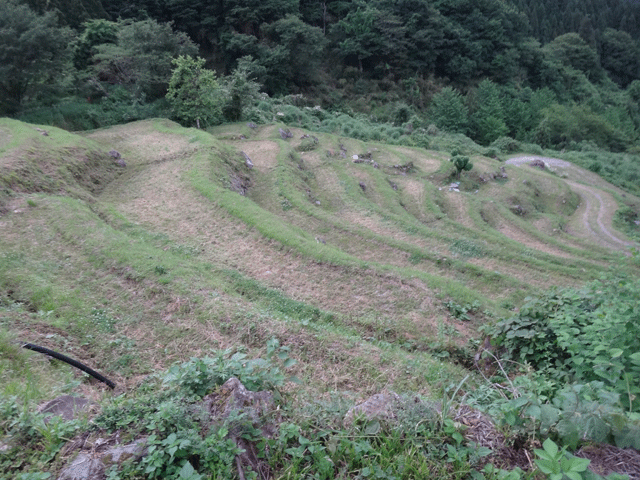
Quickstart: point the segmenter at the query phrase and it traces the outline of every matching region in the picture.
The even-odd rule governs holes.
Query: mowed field
[[[473,157],[474,170],[463,173],[459,188],[454,188],[449,153],[366,142],[291,128],[292,138],[281,139],[282,125],[228,125],[205,131],[186,129],[166,120],[143,121],[78,135],[47,127],[46,137],[36,126],[1,119],[0,123],[0,338],[7,351],[25,341],[68,354],[104,373],[123,389],[134,388],[144,377],[175,362],[225,349],[245,352],[252,357],[264,355],[268,340],[276,338],[297,362],[288,372],[301,380],[288,386],[289,391],[317,395],[346,390],[362,397],[387,389],[437,396],[444,385],[467,375],[483,324],[508,315],[528,296],[555,286],[581,285],[612,267],[637,274],[625,259],[634,242],[612,226],[612,218],[626,194],[593,174],[572,165],[535,168],[522,161],[505,164],[486,157]],[[103,387],[67,366],[54,365],[34,354],[29,356],[31,378],[24,382],[6,365],[0,372],[7,394],[32,389],[39,398],[64,389],[97,398],[108,393]],[[127,167],[115,166],[110,150],[119,152]]]

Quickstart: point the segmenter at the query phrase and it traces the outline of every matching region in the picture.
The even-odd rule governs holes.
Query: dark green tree
[[[433,97],[432,102],[429,108],[429,115],[433,122],[440,128],[453,133],[465,133],[467,129],[468,119],[468,109],[464,103],[463,98],[459,92],[451,87],[445,87]]]
[[[443,39],[438,48],[438,57],[436,61],[436,75],[445,76],[458,83],[465,83],[474,78],[491,74],[493,60],[499,55],[505,55],[507,51],[517,46],[526,36],[528,27],[524,17],[513,6],[498,0],[434,0],[433,5],[445,19],[441,29]]]
[[[504,136],[509,132],[505,120],[505,115],[501,99],[499,86],[489,80],[485,79],[479,85],[475,95],[471,93],[467,96],[473,112],[470,118],[471,122],[471,137],[479,143],[483,145],[488,145],[499,137]]]
[[[289,15],[266,26],[262,30],[268,50],[274,57],[274,63],[278,68],[273,68],[269,62],[260,62],[266,67],[269,77],[267,81],[269,90],[276,92],[280,89],[278,83],[283,86],[285,91],[292,86],[299,87],[307,86],[313,83],[317,76],[323,53],[326,44],[326,40],[320,29],[306,24],[295,15]]]
[[[117,23],[117,43],[105,43],[95,46],[96,53],[92,59],[94,63],[93,68],[99,80],[114,85],[122,85],[138,96],[143,94],[150,99],[160,98],[165,95],[172,72],[172,60],[180,55],[196,55],[198,48],[185,34],[173,31],[170,24],[160,24],[154,20],[134,21],[126,20]]]
[[[599,65],[597,52],[591,47],[576,33],[567,33],[556,38],[544,47],[545,52],[549,58],[557,62],[562,65],[567,65],[585,74],[588,79],[597,80],[600,76],[601,69]]]
[[[86,21],[84,27],[84,31],[76,43],[74,48],[73,61],[74,65],[78,70],[82,70],[86,68],[90,65],[92,56],[96,53],[95,47],[99,45],[109,43],[113,44],[117,43],[118,25],[114,22],[102,19]]]
[[[354,59],[360,71],[363,72],[363,62],[375,57],[381,52],[383,41],[382,36],[378,30],[377,25],[382,15],[382,13],[371,3],[359,1],[357,9],[353,10],[343,19],[338,22],[333,28],[332,33],[339,38],[338,48],[342,57],[348,62],[350,58]]]
[[[26,4],[37,14],[42,15],[48,12],[55,14],[60,24],[65,26],[69,26],[75,29],[79,29],[83,23],[95,19],[105,19],[109,17],[104,9],[100,0],[21,0],[20,3]]]
[[[228,76],[223,78],[221,83],[226,92],[227,98],[227,102],[223,109],[224,117],[228,120],[234,122],[242,119],[244,111],[248,105],[257,101],[260,91],[260,84],[251,79],[251,71],[252,57],[243,57],[238,63],[238,67]]]
[[[611,78],[624,88],[634,80],[640,78],[640,49],[637,42],[627,33],[622,31],[611,29],[606,29],[603,34],[601,39],[602,51],[601,59],[603,68],[607,70],[611,76]]]
[[[22,102],[28,96],[32,97],[49,85],[60,81],[70,55],[69,46],[73,33],[67,28],[58,26],[55,15],[51,12],[39,15],[25,5],[19,4],[12,0],[5,0],[0,3],[0,114],[14,114],[19,110]]]
[[[200,127],[221,123],[222,118],[222,110],[226,97],[217,80],[214,72],[204,67],[205,60],[201,58],[193,58],[187,55],[179,57],[173,61],[175,67],[172,73],[166,98],[171,104],[175,117],[185,125]]]

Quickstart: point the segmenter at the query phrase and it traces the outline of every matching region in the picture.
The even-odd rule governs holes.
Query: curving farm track
[[[634,244],[623,239],[621,234],[612,232],[612,218],[618,208],[617,202],[610,193],[593,185],[581,183],[589,174],[584,170],[564,160],[538,156],[523,156],[509,159],[505,163],[509,165],[520,166],[527,164],[535,160],[542,160],[547,167],[567,174],[566,182],[574,192],[580,196],[582,201],[571,225],[571,233],[580,237],[587,238],[601,246],[617,250],[624,250]]]

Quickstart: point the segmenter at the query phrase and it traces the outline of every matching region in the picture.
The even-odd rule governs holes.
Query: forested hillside
[[[370,121],[426,131],[429,125],[466,135],[484,146],[504,137],[537,144],[545,148],[636,152],[640,122],[640,91],[639,2],[620,0],[597,1],[403,0],[399,1],[217,0],[167,0],[139,1],[59,0],[50,2],[10,0],[0,7],[0,113],[36,123],[49,123],[75,130],[91,128],[155,116],[181,118],[165,99],[175,60],[178,55],[201,56],[217,78],[216,114],[210,114],[205,126],[239,119],[258,120],[270,99],[294,94],[289,103],[364,117]],[[247,82],[258,87],[243,89]]]

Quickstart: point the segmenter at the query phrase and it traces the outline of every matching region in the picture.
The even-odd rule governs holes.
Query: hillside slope
[[[5,146],[0,163],[5,208],[0,219],[0,327],[6,345],[27,341],[68,353],[108,374],[122,386],[132,386],[144,375],[180,360],[230,346],[258,356],[270,338],[277,338],[299,362],[291,371],[303,380],[303,389],[318,392],[348,390],[372,393],[387,385],[399,390],[429,393],[450,378],[461,377],[470,352],[464,348],[483,323],[519,305],[525,296],[553,285],[577,285],[598,275],[619,262],[631,241],[611,227],[611,217],[622,192],[577,167],[551,170],[503,164],[484,157],[474,158],[474,170],[464,173],[459,189],[450,188],[452,167],[445,153],[384,145],[291,129],[292,138],[282,140],[278,124],[256,127],[229,125],[206,132],[184,128],[165,120],[145,121],[92,132],[82,137],[51,128],[45,138],[32,126],[4,120],[0,126]],[[52,379],[37,395],[43,396],[78,375],[69,369],[47,366],[28,354],[37,374]],[[72,171],[79,158],[86,169],[45,188],[54,176],[51,157]],[[106,152],[116,149],[128,165],[120,171]],[[27,388],[5,371],[16,393]],[[96,389],[85,382],[76,387],[93,396]],[[447,357],[456,359],[460,365],[440,361]],[[243,151],[255,166],[247,168]]]

